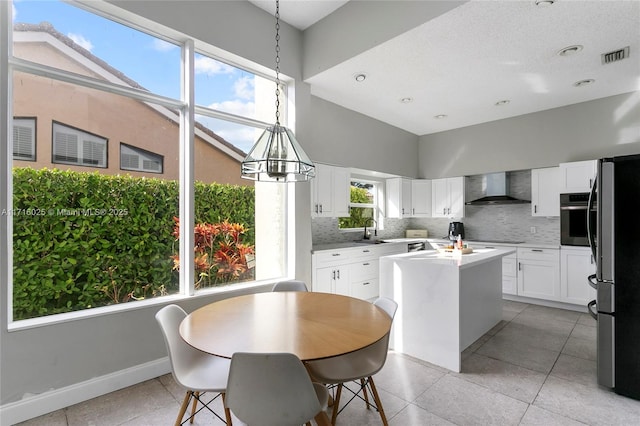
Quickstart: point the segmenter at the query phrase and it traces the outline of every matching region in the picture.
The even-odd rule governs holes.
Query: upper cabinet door
[[[349,217],[350,213],[349,207],[350,201],[350,169],[339,167],[333,167],[333,217]]]
[[[559,194],[559,167],[549,167],[551,168],[532,169],[531,174],[532,196],[531,206],[532,212],[532,216],[544,216],[551,217],[560,215]]]
[[[573,162],[560,164],[560,193],[570,193],[589,192],[595,180],[597,172],[597,160],[589,160],[587,161]]]
[[[386,180],[386,196],[387,206],[386,217],[402,219],[411,216],[411,197],[412,193],[411,188],[411,180],[404,178],[391,178]]]
[[[449,206],[449,191],[446,177],[442,179],[436,179],[432,180],[432,217],[447,217]]]
[[[312,195],[311,199],[312,205],[312,216],[317,217],[331,217],[333,213],[333,198],[332,194],[333,180],[333,170],[332,166],[316,163],[316,176],[312,181]]]
[[[452,178],[432,179],[432,217],[460,218],[464,217],[464,177],[456,177]]]
[[[432,213],[431,202],[432,204],[431,185],[431,181],[424,179],[411,180],[411,199],[412,205],[411,212],[413,217],[430,217]]]
[[[464,177],[457,177],[453,178],[449,178],[448,182],[450,201],[450,206],[449,217],[458,218],[464,217],[464,192],[465,194],[464,185]]]

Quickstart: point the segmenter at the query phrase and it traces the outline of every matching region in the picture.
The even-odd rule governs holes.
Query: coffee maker
[[[463,240],[465,239],[464,226],[462,222],[450,222],[449,225],[448,236],[450,241],[452,241],[452,242],[457,240],[458,236]]]

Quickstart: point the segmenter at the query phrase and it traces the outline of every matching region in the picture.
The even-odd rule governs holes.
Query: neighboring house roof
[[[96,72],[96,66],[100,68],[104,72],[98,72],[101,76],[110,81],[120,84],[125,84],[130,87],[146,91],[148,90],[135,81],[126,76],[126,75],[75,42],[70,38],[56,30],[52,24],[48,22],[41,22],[40,24],[22,23],[14,23],[14,33],[42,33],[50,35],[60,43],[73,51],[73,52],[92,64],[89,68]],[[217,134],[207,127],[196,121],[195,126],[202,134],[198,136],[226,154],[238,161],[242,161],[247,154],[243,151]],[[178,124],[179,112],[165,107],[159,107],[154,105],[152,108]],[[22,41],[14,35],[14,41]],[[61,50],[60,47],[50,43],[53,46]]]

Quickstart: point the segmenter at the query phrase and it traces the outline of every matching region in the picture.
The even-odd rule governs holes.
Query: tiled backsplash
[[[466,240],[494,240],[523,241],[529,243],[560,245],[560,224],[559,217],[532,217],[531,212],[531,204],[511,204],[507,205],[465,206],[465,217],[459,220],[464,223]],[[383,230],[378,231],[378,238],[393,238],[404,237],[405,229],[427,229],[431,238],[446,237],[450,219],[432,218],[390,219],[384,218]],[[314,245],[338,242],[348,242],[362,237],[362,231],[346,232],[338,231],[338,220],[334,218],[314,218],[312,222],[312,236]],[[522,199],[531,200],[531,175],[530,170],[510,172],[510,195]],[[474,200],[483,196],[482,175],[465,177],[465,200]],[[530,231],[535,228],[535,234]]]

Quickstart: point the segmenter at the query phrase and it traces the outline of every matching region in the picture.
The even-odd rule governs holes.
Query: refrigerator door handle
[[[598,180],[597,175],[596,177],[590,191],[587,209],[587,232],[588,242],[592,252],[593,259],[597,259],[596,254],[596,242],[594,236],[594,232],[596,225],[595,223],[592,223],[592,216],[590,212],[593,208],[596,200],[597,180]]]
[[[597,310],[596,303],[597,303],[596,300],[591,300],[587,305],[588,312],[596,321],[597,319],[597,311],[593,309],[595,307]]]
[[[587,279],[589,284],[593,289],[597,290],[598,288],[598,284],[596,278],[596,274],[591,274],[593,275],[589,275]]]

